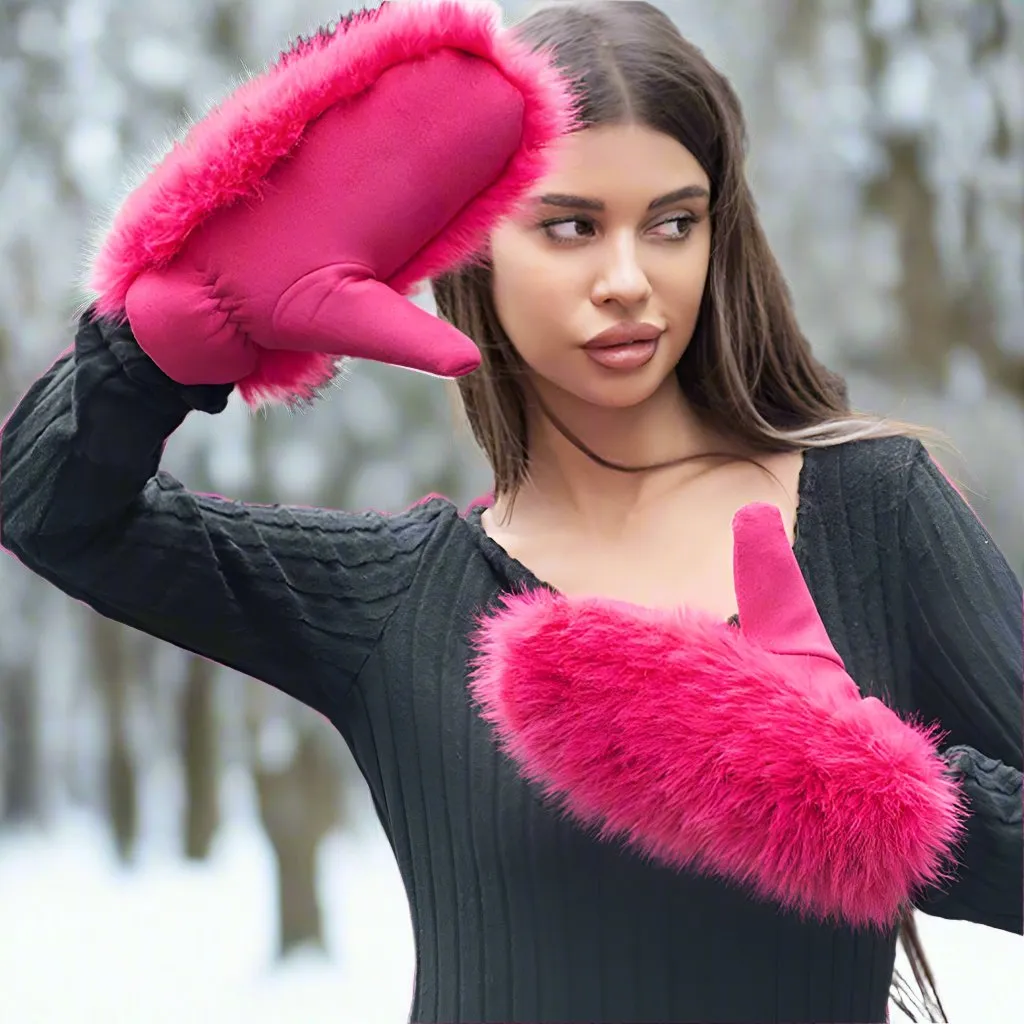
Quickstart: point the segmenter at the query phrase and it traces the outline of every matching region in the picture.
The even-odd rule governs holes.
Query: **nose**
[[[603,305],[614,301],[627,309],[643,304],[650,298],[652,291],[650,282],[638,258],[636,240],[631,231],[628,236],[624,234],[616,238],[609,238],[600,269],[594,281],[592,298],[595,304]]]

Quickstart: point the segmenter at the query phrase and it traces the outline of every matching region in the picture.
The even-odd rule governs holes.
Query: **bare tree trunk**
[[[316,855],[320,842],[339,821],[340,780],[336,764],[314,732],[301,729],[293,759],[280,768],[266,768],[257,762],[254,771],[262,820],[274,851],[278,867],[279,953],[282,957],[298,946],[310,944],[323,948],[324,942],[321,911],[317,892]]]
[[[0,825],[15,825],[37,821],[41,815],[41,787],[38,743],[37,700],[32,675],[28,667],[23,665],[6,670],[0,680],[0,717],[2,721],[2,742],[0,746],[3,761],[0,776],[3,788],[0,806]]]
[[[952,280],[943,264],[937,235],[939,216],[938,201],[924,165],[922,141],[916,134],[891,134],[882,139],[888,169],[868,186],[865,199],[868,209],[881,214],[893,224],[898,236],[902,275],[896,295],[900,319],[900,345],[888,370],[896,374],[912,375],[916,381],[936,390],[945,384],[950,356],[957,348],[970,348],[979,358],[989,380],[997,387],[1024,396],[1024,360],[1001,349],[996,331],[997,318],[987,280],[980,270],[976,207],[980,200],[975,187],[968,187],[964,261],[972,271],[959,281]],[[860,0],[861,28],[866,47],[869,91],[876,92],[887,60],[886,42],[873,34],[868,26],[868,0]],[[1006,43],[1005,25],[990,42],[995,47]],[[920,4],[915,6],[915,28],[924,31]]]
[[[40,773],[37,691],[30,660],[24,660],[21,654],[14,658],[8,646],[6,656],[12,660],[0,670],[0,797],[0,826],[26,823],[38,820],[42,811],[42,795]],[[36,585],[36,581],[10,580],[3,573],[21,572],[10,559],[0,570],[0,586],[14,590],[12,595],[9,589],[6,596],[15,605],[15,621],[10,621],[5,613],[6,630],[28,631],[34,627],[30,609],[26,614],[25,603],[28,589]],[[5,415],[14,400],[14,340],[0,324],[0,416]]]
[[[134,674],[132,660],[129,654],[127,628],[99,615],[92,615],[93,649],[99,687],[107,730],[107,751],[105,778],[108,816],[118,854],[122,861],[131,861],[138,837],[138,807],[137,774],[129,740],[127,724],[128,697]]]
[[[219,781],[218,733],[215,715],[214,666],[207,660],[198,656],[191,656],[188,661],[182,712],[183,752],[186,796],[184,829],[186,858],[193,860],[203,860],[208,856],[219,821],[218,785]]]
[[[971,295],[963,295],[946,280],[935,233],[936,200],[921,164],[920,141],[915,138],[889,138],[885,144],[888,172],[871,183],[866,196],[868,208],[881,213],[897,228],[902,274],[897,290],[903,369],[932,389],[940,389],[945,382],[949,355],[957,345],[970,342]]]
[[[292,949],[305,945],[313,945],[323,949],[324,942],[321,911],[316,885],[316,858],[317,842],[310,843],[294,842],[275,846],[279,875],[279,955],[283,957]]]

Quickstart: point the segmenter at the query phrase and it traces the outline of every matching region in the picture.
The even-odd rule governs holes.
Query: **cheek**
[[[493,294],[495,308],[505,332],[521,352],[532,344],[543,345],[543,337],[563,322],[570,292],[565,276],[551,260],[545,260],[534,244],[522,239],[495,239],[491,247]]]
[[[712,241],[710,226],[705,223],[694,241],[694,247],[695,251],[693,269],[694,280],[699,283],[698,291],[702,296],[710,268]]]
[[[670,315],[692,318],[696,316],[703,298],[709,269],[710,249],[709,238],[693,238],[693,245],[687,245],[682,253],[669,253],[659,265],[657,271],[649,274],[656,301],[663,305]]]

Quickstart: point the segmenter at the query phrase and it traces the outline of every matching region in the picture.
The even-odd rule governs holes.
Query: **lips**
[[[584,347],[589,350],[611,348],[641,342],[649,342],[656,341],[664,331],[664,328],[643,322],[620,322],[599,333],[588,341]]]

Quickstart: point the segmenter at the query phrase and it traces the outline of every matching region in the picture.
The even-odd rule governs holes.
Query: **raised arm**
[[[545,56],[530,53],[501,31],[498,5],[414,1],[361,12],[293,47],[264,74],[250,78],[190,130],[127,198],[100,247],[91,273],[95,313],[82,321],[74,349],[31,389],[4,429],[0,484],[2,542],[35,571],[102,613],[270,682],[325,712],[356,676],[406,590],[437,517],[451,506],[431,501],[398,518],[245,504],[191,493],[157,467],[163,444],[191,408],[222,409],[232,385],[250,402],[311,398],[334,375],[339,356],[369,358],[449,377],[470,372],[481,359],[472,341],[403,297],[413,283],[466,261],[547,166],[547,146],[571,125],[569,91]]]
[[[912,691],[916,711],[927,721],[938,721],[948,732],[946,758],[963,783],[971,814],[956,881],[919,904],[921,911],[937,916],[976,922],[1021,934],[1024,896],[1024,832],[1022,826],[1022,692],[1024,688],[1024,621],[1021,584],[981,523],[922,447],[910,471],[902,519],[905,595],[912,654]]]
[[[192,408],[214,413],[224,408],[231,386],[182,386],[168,379],[136,345],[127,327],[116,328],[85,316],[81,321],[73,349],[33,385],[4,426],[0,448],[0,535],[3,545],[34,571],[103,614],[270,683],[329,715],[378,639],[413,574],[441,503],[397,517],[278,506],[257,506],[193,493],[158,467],[164,443]]]

